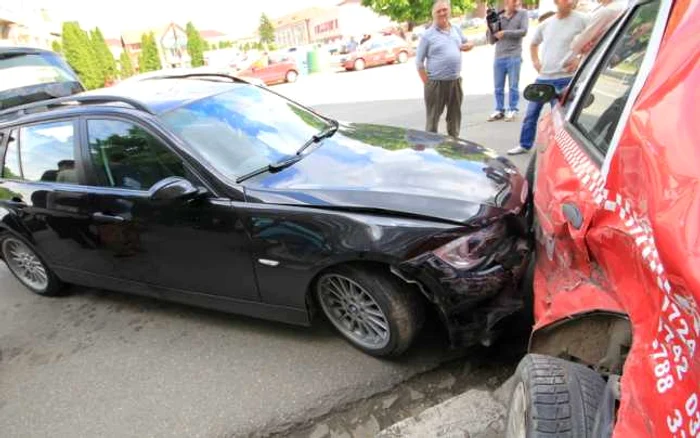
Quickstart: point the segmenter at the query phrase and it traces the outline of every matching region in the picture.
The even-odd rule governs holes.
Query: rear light
[[[433,254],[446,263],[457,269],[466,270],[476,267],[486,260],[491,253],[496,250],[501,239],[505,236],[506,228],[503,221],[499,221],[483,229],[471,233],[454,240],[433,251]]]

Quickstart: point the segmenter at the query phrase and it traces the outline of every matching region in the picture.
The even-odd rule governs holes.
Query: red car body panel
[[[298,72],[298,69],[296,63],[291,61],[281,61],[272,63],[266,67],[262,67],[256,68],[250,67],[244,70],[239,71],[237,74],[241,76],[255,77],[263,81],[268,85],[286,82],[287,78],[287,74],[291,71]]]
[[[618,437],[700,437],[700,316],[700,129],[698,107],[700,100],[700,2],[695,0],[674,1],[657,57],[640,93],[634,103],[607,171],[594,161],[565,127],[563,109],[559,106],[540,124],[537,172],[534,203],[539,225],[534,292],[535,330],[590,312],[603,311],[628,315],[633,331],[633,343],[624,366],[621,382],[621,399],[613,436]],[[582,213],[583,225],[577,230],[565,218],[562,208],[567,203],[575,204]]]

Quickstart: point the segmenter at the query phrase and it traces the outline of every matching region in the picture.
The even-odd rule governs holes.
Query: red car
[[[290,60],[276,60],[270,59],[268,65],[264,67],[259,67],[254,64],[250,67],[237,73],[240,76],[252,77],[257,78],[265,82],[266,85],[282,83],[292,83],[296,81],[299,74],[297,64]]]
[[[530,353],[521,362],[515,374],[506,437],[700,437],[700,196],[700,124],[698,120],[700,77],[700,2],[696,0],[635,1],[593,49],[562,96],[549,85],[534,84],[525,89],[526,99],[542,103],[560,100],[550,115],[539,124],[539,144],[528,172],[534,196],[534,227],[537,245],[534,281],[534,327],[529,346]]]
[[[408,61],[409,57],[413,55],[413,50],[406,41],[395,35],[390,35],[386,36],[378,36],[372,38],[359,47],[357,51],[343,55],[340,60],[341,66],[350,72],[352,70],[359,71],[367,67],[397,63],[404,63]]]

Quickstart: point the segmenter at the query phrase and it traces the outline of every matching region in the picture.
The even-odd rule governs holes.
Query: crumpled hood
[[[429,217],[463,223],[482,217],[520,208],[523,204],[524,180],[511,163],[493,152],[471,142],[419,131],[387,126],[360,124],[343,124],[333,137],[326,139],[298,163],[277,173],[267,173],[245,182],[246,195],[249,202],[259,202],[326,207],[378,210]]]

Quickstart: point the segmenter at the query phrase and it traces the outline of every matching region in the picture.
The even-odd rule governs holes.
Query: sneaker
[[[487,121],[491,122],[492,121],[496,121],[504,119],[505,116],[503,112],[497,111],[496,111],[488,117]]]
[[[513,121],[517,118],[518,112],[517,110],[513,110],[511,111],[507,111],[505,115],[505,121],[509,122]]]
[[[524,148],[520,146],[517,146],[507,151],[508,156],[509,155],[513,155],[524,154],[529,152],[529,150]]]

